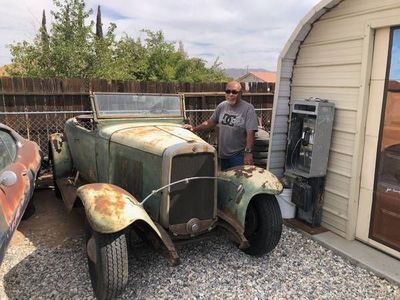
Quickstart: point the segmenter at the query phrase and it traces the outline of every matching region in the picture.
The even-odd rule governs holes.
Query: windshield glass
[[[160,117],[182,116],[180,96],[176,95],[146,95],[124,94],[95,94],[94,98],[97,114],[99,118],[104,117],[150,117],[155,116]]]

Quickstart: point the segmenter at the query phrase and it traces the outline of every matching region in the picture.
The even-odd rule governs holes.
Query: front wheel
[[[259,195],[254,198],[250,202],[246,212],[245,227],[245,231],[244,235],[248,239],[250,246],[242,250],[247,254],[255,256],[260,256],[268,253],[274,249],[278,243],[280,239],[282,231],[282,217],[278,202],[275,197],[269,197],[265,195]]]
[[[124,232],[120,232],[108,234],[104,234],[93,231],[88,224],[87,226],[86,239],[86,250],[90,277],[93,289],[97,299],[112,299],[119,295],[124,289],[128,280],[128,253],[126,236]]]

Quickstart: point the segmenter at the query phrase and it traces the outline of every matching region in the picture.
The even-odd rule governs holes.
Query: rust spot
[[[10,165],[9,170],[14,172],[17,176],[17,183],[9,187],[5,186],[1,186],[0,193],[4,193],[6,197],[0,197],[0,204],[3,215],[6,222],[10,227],[12,222],[17,222],[15,214],[19,206],[23,205],[24,201],[26,201],[27,194],[31,189],[30,182],[26,176],[21,176],[25,168],[22,164],[17,163]]]
[[[125,203],[121,197],[121,195],[113,195],[112,194],[113,200],[109,200],[111,195],[99,195],[96,199],[95,206],[95,210],[99,212],[100,214],[110,216],[114,214],[118,215],[125,207]]]
[[[94,183],[89,185],[91,186],[87,188],[89,189],[88,190],[96,191],[98,195],[108,195],[113,199],[121,194],[125,195],[131,198],[133,197],[128,192],[121,188],[115,185],[103,183]]]
[[[243,177],[248,178],[252,177],[253,173],[257,168],[254,166],[240,166],[242,167],[235,168],[234,171],[234,175],[238,178]]]
[[[97,198],[96,196],[95,209],[97,211],[103,215],[108,215],[108,216],[112,215],[111,205],[113,204],[111,202],[107,197],[103,196],[98,196]]]
[[[37,147],[34,143],[29,141],[22,142],[22,146],[18,152],[18,162],[22,163],[27,169],[33,170],[37,171],[39,169],[40,157]]]
[[[57,134],[56,137],[52,138],[51,143],[52,141],[53,146],[57,153],[61,153],[63,145],[66,140],[63,134]]]
[[[153,126],[146,126],[144,127],[139,127],[132,129],[123,130],[117,133],[122,137],[137,137],[146,136],[155,132],[155,127]]]
[[[158,139],[152,139],[151,141],[147,141],[143,143],[145,144],[153,147],[160,143],[165,142],[165,138],[156,138]]]

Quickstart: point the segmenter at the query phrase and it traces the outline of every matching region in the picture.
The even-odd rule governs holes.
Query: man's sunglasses
[[[235,95],[239,93],[241,91],[234,90],[230,90],[228,89],[224,92],[227,94],[231,94]]]

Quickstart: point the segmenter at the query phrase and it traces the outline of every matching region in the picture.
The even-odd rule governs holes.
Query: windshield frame
[[[149,119],[158,118],[169,119],[184,118],[185,114],[184,95],[179,93],[170,94],[162,93],[132,93],[110,92],[93,92],[90,94],[90,98],[93,112],[97,119]],[[105,114],[107,115],[102,114],[100,109],[96,100],[96,95],[105,95],[110,96],[114,95],[137,96],[156,96],[163,97],[161,96],[170,97],[174,97],[174,96],[179,98],[179,104],[180,112],[176,114],[172,115],[159,114],[145,115],[141,116],[137,114]]]

